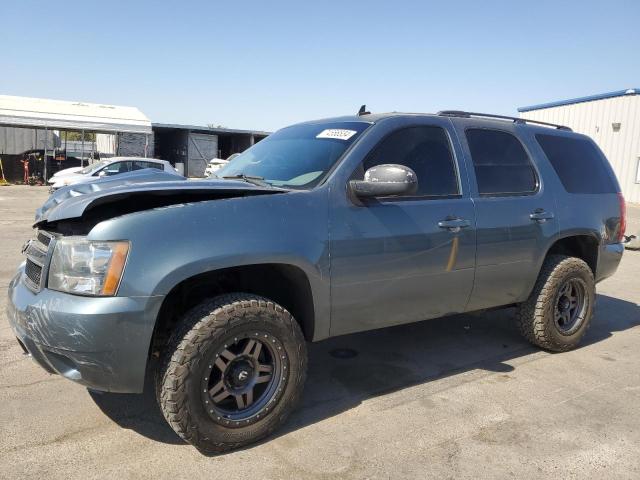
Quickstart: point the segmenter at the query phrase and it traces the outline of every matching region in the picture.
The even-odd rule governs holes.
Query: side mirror
[[[418,180],[414,171],[410,168],[402,165],[392,164],[382,164],[371,168],[366,171],[364,176],[364,180],[352,180],[349,182],[350,188],[354,195],[360,198],[412,195],[416,193],[418,186]]]
[[[101,170],[103,171],[99,172],[98,176],[101,177],[105,177],[107,176],[107,172],[105,170]]]

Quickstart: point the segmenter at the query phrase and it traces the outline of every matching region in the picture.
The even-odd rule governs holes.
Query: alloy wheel
[[[244,426],[263,418],[273,407],[283,390],[287,377],[288,358],[285,349],[277,338],[264,332],[253,332],[229,338],[208,362],[201,382],[203,403],[208,414],[215,422],[228,427]]]

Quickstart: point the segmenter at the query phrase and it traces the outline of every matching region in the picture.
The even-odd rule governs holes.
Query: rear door
[[[475,218],[473,205],[466,183],[460,180],[467,176],[458,166],[459,151],[448,120],[436,118],[424,119],[391,119],[375,127],[379,140],[358,164],[352,166],[351,174],[332,189],[330,215],[331,298],[332,304],[331,334],[334,335],[426,319],[464,311],[473,283],[475,252]],[[378,198],[364,203],[349,197],[347,186],[349,178],[361,179],[367,169],[380,164],[401,164],[412,168],[417,175],[419,187],[415,196]]]
[[[554,191],[545,182],[527,146],[519,137],[517,127],[503,122],[493,122],[470,120],[456,120],[457,129],[465,151],[476,215],[477,241],[476,272],[473,290],[467,310],[474,310],[510,304],[526,299],[537,276],[538,260],[549,244],[550,239],[557,234],[558,228]]]

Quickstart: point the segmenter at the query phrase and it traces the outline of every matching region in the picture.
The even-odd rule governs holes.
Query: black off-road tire
[[[518,306],[516,314],[517,322],[521,333],[531,343],[551,352],[561,352],[571,350],[578,345],[589,327],[592,318],[595,302],[595,283],[593,274],[589,266],[580,258],[561,255],[549,255],[545,261],[539,275],[533,290],[529,298]],[[586,304],[583,317],[579,326],[575,331],[568,334],[560,329],[554,321],[554,316],[560,288],[573,278],[585,287],[584,300]]]
[[[205,301],[185,314],[178,329],[172,336],[162,358],[156,381],[156,391],[161,409],[169,424],[180,437],[204,453],[219,453],[245,446],[266,437],[283,424],[300,399],[306,377],[307,359],[306,343],[298,323],[288,311],[279,305],[265,298],[251,294],[235,293],[224,295]],[[276,341],[287,367],[272,402],[246,425],[218,421],[209,414],[203,399],[202,379],[207,377],[206,369],[211,368],[212,358],[220,347],[235,336],[254,334],[269,335],[269,341]]]

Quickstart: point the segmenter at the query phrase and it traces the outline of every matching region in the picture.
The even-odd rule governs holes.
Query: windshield
[[[343,154],[356,140],[370,124],[365,122],[332,122],[327,123],[299,125],[280,130],[266,138],[235,158],[215,173],[217,177],[243,176],[260,177],[270,185],[292,188],[310,189],[317,185]]]
[[[79,173],[83,174],[87,174],[92,172],[106,165],[109,161],[110,160],[102,160],[102,161],[95,163],[91,164],[79,171]]]

